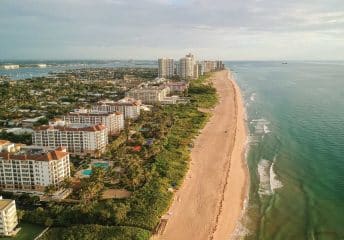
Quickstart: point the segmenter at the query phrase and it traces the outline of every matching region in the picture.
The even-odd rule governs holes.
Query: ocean
[[[250,175],[249,197],[246,203],[245,212],[237,229],[234,239],[286,240],[317,239],[321,240],[344,239],[344,62],[289,62],[285,64],[278,62],[227,62],[226,64],[233,72],[244,96],[247,114],[247,124],[249,132],[247,161]]]

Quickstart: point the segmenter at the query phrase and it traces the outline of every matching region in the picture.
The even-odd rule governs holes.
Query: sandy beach
[[[248,177],[246,163],[244,156],[246,141],[245,112],[239,88],[231,78],[230,71],[224,70],[213,75],[212,80],[216,88],[219,95],[219,102],[213,111],[213,115],[195,142],[195,146],[191,153],[191,161],[188,173],[180,189],[176,192],[174,200],[167,215],[169,216],[168,222],[165,229],[161,235],[153,237],[154,239],[173,240],[186,240],[195,239],[199,240],[208,239],[220,240],[227,239],[231,236],[241,215],[248,184]]]

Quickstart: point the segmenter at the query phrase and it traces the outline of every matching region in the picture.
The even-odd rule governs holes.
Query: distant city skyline
[[[342,0],[313,1],[305,0],[245,0],[239,1],[229,0],[131,0],[101,0],[97,1],[85,0],[54,0],[48,1],[44,0],[2,0],[0,11],[0,59],[131,59],[154,60],[161,57],[178,59],[187,52],[195,53],[197,59],[250,60],[344,60],[344,5]]]

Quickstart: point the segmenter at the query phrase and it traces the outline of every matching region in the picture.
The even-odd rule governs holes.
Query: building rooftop
[[[92,112],[70,112],[70,113],[66,115],[66,117],[71,116],[108,116],[114,113],[103,112],[97,111],[99,112],[95,111],[90,111]],[[120,114],[122,113],[118,113],[118,115]]]
[[[34,123],[41,119],[42,118],[44,118],[44,116],[38,116],[40,117],[30,118],[22,120],[22,122],[33,123]]]
[[[10,152],[4,151],[0,152],[0,159],[11,160],[28,160],[45,161],[58,160],[68,155],[68,154],[65,149],[65,148],[60,147],[54,150],[47,148],[35,146],[31,146],[27,147],[17,148],[14,152]]]
[[[39,131],[42,130],[51,130],[68,131],[90,131],[92,132],[101,131],[107,128],[106,127],[106,126],[102,124],[92,125],[74,124],[67,124],[69,125],[61,126],[43,125],[35,129]]]
[[[116,102],[111,100],[103,100],[98,102],[97,105],[104,105],[121,106],[140,106],[142,101],[131,98],[126,97]]]
[[[4,210],[8,205],[10,205],[13,200],[9,199],[0,199],[0,211]]]
[[[11,143],[12,142],[5,140],[1,140],[0,138],[0,146],[6,145]]]

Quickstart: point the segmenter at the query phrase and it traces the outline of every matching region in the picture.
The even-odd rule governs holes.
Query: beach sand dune
[[[242,213],[243,203],[247,190],[248,176],[244,158],[244,153],[246,142],[246,132],[244,116],[245,114],[239,88],[231,78],[229,71],[225,70],[220,72],[215,73],[212,80],[220,98],[219,102],[213,111],[213,115],[195,142],[195,146],[192,150],[190,168],[184,181],[180,189],[176,192],[174,200],[168,214],[169,218],[166,227],[161,235],[153,237],[155,239],[170,240],[211,239],[218,240],[229,239],[230,235],[234,230],[237,223]]]

